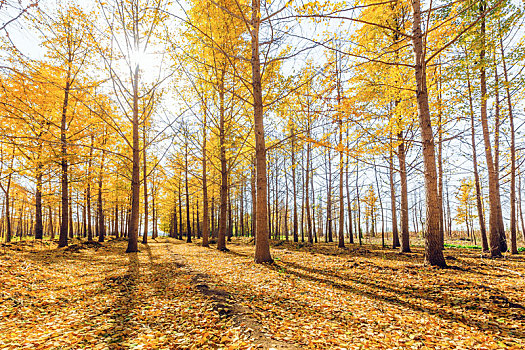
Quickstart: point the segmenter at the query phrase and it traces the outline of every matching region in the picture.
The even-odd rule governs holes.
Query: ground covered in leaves
[[[444,251],[450,268],[439,269],[422,266],[422,250],[402,255],[393,250],[367,246],[352,246],[343,250],[327,244],[313,246],[281,242],[272,249],[275,265],[258,265],[253,263],[253,246],[246,242],[237,241],[229,245],[230,252],[219,252],[214,249],[164,238],[140,246],[140,253],[124,254],[126,242],[114,241],[98,244],[77,243],[65,249],[56,249],[54,243],[21,243],[0,247],[0,348],[13,349],[221,349],[484,349],[525,349],[525,255],[496,260],[484,259],[479,251],[451,248]]]

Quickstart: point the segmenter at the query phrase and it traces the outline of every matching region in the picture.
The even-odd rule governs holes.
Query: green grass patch
[[[474,249],[481,250],[482,248],[481,246],[473,245],[465,245],[449,244],[445,243],[444,246],[444,247],[451,248],[457,248]]]

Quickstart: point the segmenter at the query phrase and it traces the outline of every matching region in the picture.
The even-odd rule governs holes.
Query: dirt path
[[[124,254],[125,242],[107,242],[102,246],[81,244],[65,250],[38,246],[18,245],[0,253],[0,349],[78,349],[308,349],[437,349],[475,349],[524,348],[525,310],[523,306],[524,280],[515,273],[507,273],[504,269],[523,274],[525,269],[523,257],[502,261],[484,261],[459,251],[446,251],[453,269],[441,270],[422,267],[419,263],[420,253],[401,256],[385,251],[342,250],[322,245],[315,251],[283,245],[273,251],[276,265],[258,265],[252,262],[253,246],[231,243],[229,254],[173,240],[161,239],[141,248],[138,254]]]

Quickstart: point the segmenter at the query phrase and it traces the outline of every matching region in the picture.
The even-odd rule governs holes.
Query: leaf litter
[[[413,254],[400,254],[390,249],[382,249],[372,246],[340,249],[328,244],[313,246],[281,242],[272,252],[276,262],[270,266],[253,263],[253,246],[239,240],[229,245],[229,253],[169,239],[158,239],[140,247],[140,253],[125,254],[125,241],[112,241],[97,245],[79,245],[74,248],[53,249],[49,246],[17,245],[0,254],[0,348],[13,349],[310,349],[524,349],[525,312],[524,303],[525,280],[518,275],[525,273],[525,259],[521,256],[498,260],[481,259],[479,254],[458,249],[446,250],[450,268],[438,269],[422,266],[422,252],[416,248]]]

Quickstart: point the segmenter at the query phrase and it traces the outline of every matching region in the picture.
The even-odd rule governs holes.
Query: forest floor
[[[360,247],[353,245],[343,250],[329,244],[310,245],[306,244],[278,243],[271,249],[276,264],[266,265],[253,263],[253,246],[246,241],[237,240],[229,244],[229,253],[165,238],[140,246],[140,253],[124,254],[126,242],[114,240],[100,244],[77,243],[58,250],[54,243],[23,242],[0,246],[0,349],[220,349],[525,349],[525,254],[494,260],[482,258],[480,251],[454,248],[445,249],[448,269],[424,267],[421,247],[408,254],[369,245]]]

